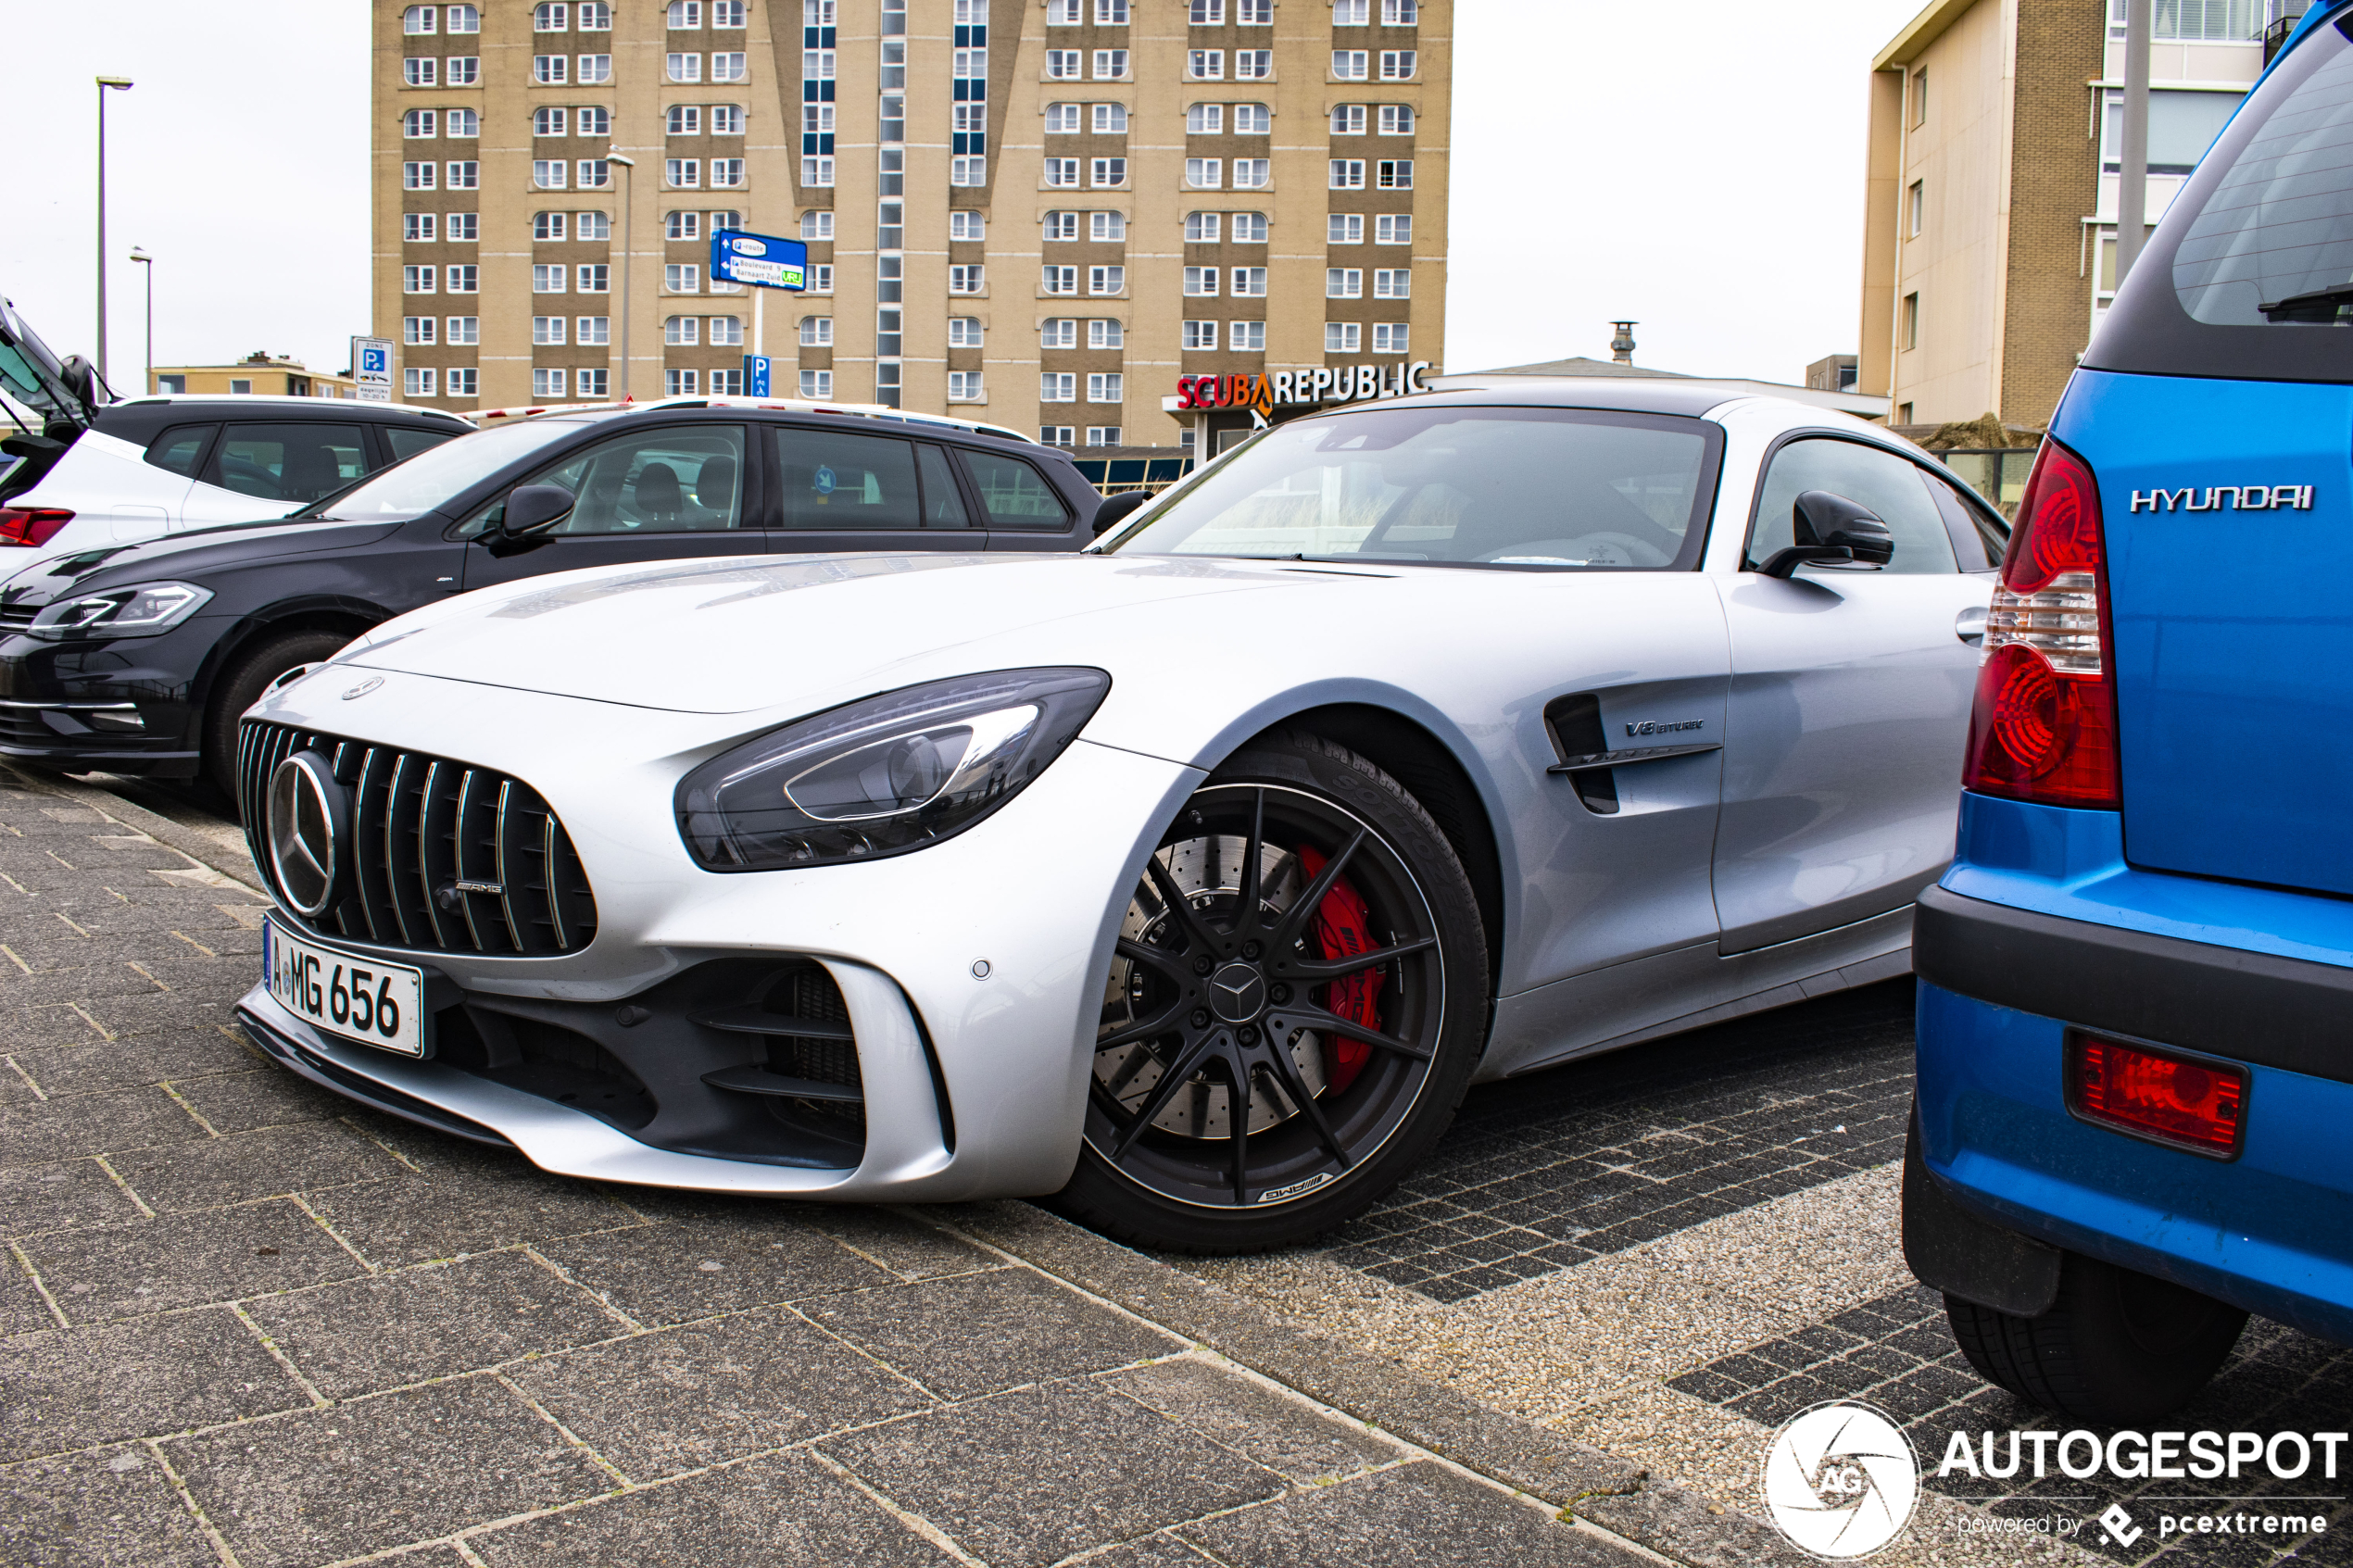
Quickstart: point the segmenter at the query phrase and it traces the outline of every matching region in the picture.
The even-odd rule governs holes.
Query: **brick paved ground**
[[[352,1108],[262,1062],[228,1024],[258,964],[258,902],[248,892],[76,801],[0,781],[0,1562],[290,1568],[393,1554],[422,1566],[1047,1563],[1079,1555],[1104,1564],[1623,1563],[1636,1560],[1604,1537],[1298,1397],[1000,1253],[898,1214],[604,1189]]]

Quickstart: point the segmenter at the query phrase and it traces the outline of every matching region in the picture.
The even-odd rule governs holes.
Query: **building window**
[[[1253,159],[1235,159],[1232,164],[1233,186],[1239,190],[1267,188],[1271,183],[1271,160],[1263,158]]]
[[[409,345],[433,345],[436,341],[437,318],[429,317],[407,317],[403,319],[403,343]]]
[[[468,109],[450,109],[445,116],[445,136],[455,139],[476,139],[479,135],[479,118],[477,112]]]
[[[1044,349],[1063,349],[1075,348],[1077,344],[1077,321],[1074,319],[1049,319],[1040,324],[1040,346]]]
[[[576,292],[583,294],[606,294],[610,292],[610,266],[606,264],[584,264],[576,267],[574,276]]]
[[[1335,190],[1360,190],[1365,188],[1366,165],[1365,159],[1331,159],[1328,166],[1328,188]]]
[[[1915,181],[1909,187],[1907,194],[1907,220],[1908,235],[1917,236],[1922,232],[1924,213],[1924,181]]]
[[[435,33],[437,27],[437,8],[430,6],[406,7],[403,14],[403,30],[405,33],[412,35]]]
[[[1414,162],[1410,160],[1379,160],[1377,165],[1377,187],[1385,190],[1404,190],[1414,188]]]
[[[1051,26],[1076,26],[1082,23],[1082,8],[1080,0],[1048,0],[1047,25]]]
[[[550,55],[534,56],[533,76],[535,82],[541,85],[560,85],[568,82],[569,57],[561,55]]]
[[[446,32],[452,34],[478,34],[481,28],[479,8],[475,6],[468,4],[448,6],[446,14]]]
[[[575,28],[583,31],[611,31],[611,6],[604,0],[592,0],[575,6]]]
[[[404,242],[431,242],[436,238],[436,219],[434,214],[405,214],[404,219]]]
[[[1096,81],[1124,81],[1128,75],[1128,51],[1125,49],[1094,51],[1092,79]]]
[[[1378,215],[1376,219],[1376,243],[1382,245],[1411,245],[1413,216],[1405,214],[1392,215]]]
[[[1400,270],[1377,270],[1374,274],[1374,298],[1410,298],[1410,271]]]
[[[1916,292],[1905,296],[1902,304],[1901,320],[1901,345],[1906,351],[1918,348],[1920,308],[1920,295]]]
[[[1366,107],[1360,105],[1342,105],[1332,107],[1330,122],[1330,133],[1336,136],[1365,134],[1367,121]]]
[[[949,320],[949,346],[952,348],[961,347],[978,348],[984,346],[983,326],[979,319],[969,317],[951,317]]]
[[[1122,445],[1122,426],[1086,427],[1086,445],[1090,447],[1116,447]],[[1114,376],[1108,379],[1118,381],[1118,377]]]
[[[799,232],[802,240],[812,242],[831,242],[834,237],[834,213],[830,210],[812,210],[801,214]]]
[[[1091,188],[1113,188],[1124,186],[1126,182],[1126,159],[1123,157],[1099,157],[1091,160],[1090,183]]]
[[[536,188],[544,190],[561,190],[567,187],[568,166],[563,159],[545,159],[533,161],[533,180]]]
[[[1386,26],[1414,26],[1418,24],[1418,0],[1382,0],[1382,23]]]
[[[1915,405],[1909,401],[1897,405],[1895,424],[1900,427],[1911,426],[1916,422]]]
[[[463,87],[474,85],[479,82],[480,65],[479,56],[451,56],[444,61],[444,76],[446,84],[452,87]]]
[[[533,111],[533,134],[536,137],[560,137],[568,134],[568,111],[561,107],[543,107]]]
[[[708,375],[708,388],[711,395],[741,395],[744,391],[744,371],[739,369],[712,369]]]
[[[1910,80],[1911,122],[1915,128],[1924,124],[1927,112],[1927,70],[1923,69],[1913,73]]]
[[[534,31],[539,32],[560,32],[568,30],[568,6],[563,4],[540,4],[534,7]]]
[[[1128,115],[1126,107],[1121,103],[1094,104],[1092,111],[1092,130],[1095,134],[1126,134],[1128,130]]]
[[[1332,0],[1332,25],[1336,27],[1369,25],[1369,0]]]
[[[825,82],[835,80],[837,71],[837,51],[830,49],[804,51],[802,76],[805,81]]]
[[[799,323],[799,345],[804,347],[832,347],[834,341],[834,320],[829,316],[810,316],[801,318]]]
[[[1351,299],[1362,296],[1363,271],[1356,269],[1328,269],[1327,274],[1327,298]]]
[[[582,346],[601,346],[610,343],[610,318],[606,316],[584,316],[573,319],[575,342]]]
[[[749,80],[748,54],[743,52],[713,53],[711,56],[711,80],[714,82],[741,82]]]
[[[741,136],[745,130],[745,111],[741,106],[730,105],[711,106],[710,119],[711,134],[718,136]]]
[[[667,110],[665,118],[665,133],[672,136],[700,133],[701,127],[699,106],[674,105]]]
[[[715,30],[745,30],[748,24],[746,0],[712,0],[711,25]]]
[[[695,369],[669,369],[664,370],[665,396],[695,395],[699,390],[699,377]]]
[[[1271,26],[1273,21],[1272,14],[1274,0],[1237,0],[1236,23],[1242,26]]]
[[[1273,79],[1274,73],[1272,50],[1239,50],[1234,53],[1234,76],[1237,81],[1265,81]]]
[[[437,269],[431,266],[405,266],[403,270],[403,292],[411,295],[435,293]]]
[[[667,78],[673,83],[696,83],[701,82],[702,57],[698,53],[671,53],[666,56]]]
[[[1361,326],[1355,322],[1327,322],[1325,336],[1325,349],[1327,353],[1355,353],[1361,349]]]
[[[1327,245],[1348,245],[1362,244],[1364,237],[1364,217],[1358,214],[1330,214],[1327,220]]]
[[[1193,135],[1223,133],[1225,106],[1216,104],[1195,104],[1189,107],[1187,113],[1187,132]]]
[[[1198,189],[1222,189],[1223,176],[1223,160],[1216,158],[1187,158],[1185,166],[1185,176],[1188,186]]]
[[[1412,80],[1416,73],[1417,55],[1416,51],[1383,51],[1380,56],[1380,80],[1390,82]]]
[[[1238,267],[1231,270],[1230,280],[1230,294],[1237,297],[1265,297],[1267,293],[1268,270],[1264,267],[1248,268]]]
[[[707,319],[707,340],[713,346],[740,346],[745,342],[741,320],[732,316],[719,316]]]
[[[1239,135],[1264,135],[1271,133],[1271,112],[1267,105],[1261,104],[1234,104],[1234,132]]]
[[[1044,132],[1049,134],[1076,134],[1082,130],[1082,106],[1075,103],[1051,103],[1047,106],[1044,114]]]
[[[1331,55],[1331,76],[1340,81],[1368,81],[1370,56],[1368,52],[1364,50],[1334,50]]]
[[[1415,132],[1415,110],[1409,106],[1380,106],[1378,116],[1378,133],[1385,136],[1412,136]]]
[[[1185,221],[1185,241],[1189,244],[1214,244],[1219,242],[1222,215],[1215,213],[1193,212],[1187,215]]]
[[[667,28],[672,31],[688,31],[700,29],[701,23],[701,0],[672,0],[666,10]]]
[[[952,242],[978,242],[986,239],[986,216],[978,211],[959,209],[950,212],[950,236]]]
[[[669,346],[695,346],[699,343],[699,318],[685,316],[671,316],[664,320],[664,344]]]
[[[533,237],[535,242],[560,242],[567,237],[567,215],[563,213],[540,212],[534,216]]]
[[[949,272],[949,293],[955,295],[977,295],[984,293],[984,267],[977,264],[960,264],[950,266]]]
[[[1089,269],[1088,292],[1091,296],[1114,296],[1125,293],[1125,266],[1097,266]]]
[[[674,211],[665,215],[665,239],[671,241],[694,241],[700,237],[700,213]]]
[[[479,162],[470,161],[449,162],[446,168],[447,188],[453,190],[479,189]]]
[[[1225,18],[1225,0],[1190,0],[1189,11],[1189,24],[1194,26],[1211,26],[1223,25]]]
[[[1080,214],[1075,211],[1051,210],[1044,215],[1042,225],[1042,239],[1047,242],[1065,242],[1077,240]]]
[[[403,164],[403,188],[409,190],[434,190],[437,166],[430,162],[411,162]]]
[[[833,157],[803,157],[801,164],[801,184],[807,188],[824,188],[835,185],[836,161]]]
[[[1088,346],[1091,349],[1119,349],[1124,347],[1124,322],[1114,319],[1095,319],[1088,321]]]
[[[453,213],[446,215],[444,238],[450,243],[473,243],[479,239],[479,216],[472,213]]]
[[[577,188],[585,190],[609,188],[611,182],[610,164],[606,159],[583,159],[576,166]]]
[[[1221,277],[1220,268],[1214,266],[1188,266],[1183,270],[1183,292],[1188,296],[1213,297],[1218,295]]]
[[[1129,0],[1095,0],[1095,19],[1097,25],[1109,25],[1125,26],[1129,24]]]
[[[446,373],[447,395],[452,397],[473,397],[479,395],[478,370],[472,368],[450,368]]]
[[[403,370],[403,395],[412,398],[435,396],[435,370],[429,367],[410,367]],[[251,393],[251,382],[232,382],[232,393]]]
[[[407,111],[402,119],[402,132],[405,139],[428,139],[436,136],[437,111],[427,109]]]
[[[985,401],[984,381],[983,372],[971,370],[950,370],[949,374],[949,401],[975,403]]]
[[[1080,160],[1076,158],[1049,157],[1043,160],[1044,184],[1050,188],[1076,188],[1079,184]]]
[[[578,56],[578,82],[584,84],[604,83],[611,81],[611,56],[608,54],[585,54]]]
[[[1068,295],[1077,294],[1078,269],[1075,266],[1051,265],[1041,268],[1041,291],[1048,295]]]
[[[1264,245],[1267,243],[1269,229],[1266,214],[1255,212],[1238,212],[1230,215],[1231,238],[1234,244]]]
[[[559,265],[534,265],[532,271],[532,286],[534,294],[563,294],[566,289],[568,271],[566,266]]]
[[[603,137],[610,134],[610,112],[607,109],[596,107],[584,107],[575,111],[576,134],[585,137]]]
[[[1265,345],[1265,324],[1264,320],[1237,321],[1228,324],[1228,346],[1235,352],[1264,352]]]
[[[746,184],[746,160],[741,158],[718,158],[710,161],[711,186],[721,189],[741,189]]]
[[[1070,372],[1043,372],[1040,377],[1040,401],[1047,403],[1072,403],[1077,400],[1076,375]]]
[[[1046,53],[1046,75],[1049,80],[1077,80],[1082,76],[1082,51],[1049,49]]]
[[[532,388],[535,400],[559,399],[565,395],[566,373],[562,368],[535,367],[532,371]]]
[[[253,389],[253,384],[251,379],[231,379],[230,387],[232,395],[251,395]],[[428,372],[426,384],[429,392],[431,383],[430,379],[430,372]]]
[[[698,188],[700,184],[700,161],[696,159],[671,158],[664,161],[665,182],[670,187],[686,189]]]
[[[834,266],[830,264],[812,264],[810,269],[810,287],[808,292],[812,295],[831,295],[834,291]]]
[[[1403,354],[1409,352],[1409,326],[1404,323],[1374,323],[1372,336],[1372,352],[1378,354]]]
[[[1049,445],[1072,446],[1075,443],[1076,433],[1073,426],[1041,426],[1039,433],[1039,444]]]
[[[1192,50],[1188,53],[1187,75],[1192,80],[1204,81],[1222,81],[1225,77],[1225,53],[1221,50]]]
[[[799,372],[799,388],[800,396],[807,399],[830,399],[833,395],[834,371],[828,370],[803,370]]]
[[[480,342],[480,320],[478,316],[451,316],[445,320],[445,343],[454,346],[475,345]]]
[[[700,268],[694,264],[670,264],[665,266],[665,287],[671,293],[692,294],[700,292]]]
[[[1126,219],[1124,213],[1116,211],[1101,211],[1090,214],[1089,239],[1097,243],[1124,243],[1126,237]]]
[[[1219,324],[1213,320],[1187,320],[1182,323],[1182,347],[1188,351],[1209,351],[1217,349],[1219,341]]]

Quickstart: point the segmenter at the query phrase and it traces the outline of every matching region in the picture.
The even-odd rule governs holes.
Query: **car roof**
[[[986,421],[904,410],[882,405],[728,395],[689,395],[642,401],[534,405],[470,411],[463,418],[482,428],[494,421],[553,415],[594,415],[602,417],[685,408],[731,408],[863,418],[984,435],[1030,445],[1039,445],[1019,432]]]
[[[1694,417],[1755,395],[1668,377],[1542,377],[1510,375],[1481,386],[1454,386],[1402,399],[1382,399],[1384,405],[1555,407]],[[1367,405],[1341,404],[1323,410],[1328,414]]]
[[[100,413],[133,408],[155,408],[228,412],[258,406],[279,414],[299,409],[338,421],[356,417],[366,419],[417,419],[465,427],[466,421],[456,414],[444,410],[397,403],[267,394],[153,394],[120,399],[101,407]]]

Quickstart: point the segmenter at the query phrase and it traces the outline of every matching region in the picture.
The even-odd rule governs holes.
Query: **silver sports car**
[[[1468,1085],[1906,971],[1913,899],[1950,858],[1964,734],[2002,520],[1930,458],[1881,430],[1810,406],[1666,383],[1563,382],[1354,405],[1268,429],[1159,497],[1084,555],[858,555],[590,570],[484,590],[396,620],[263,698],[244,721],[241,782],[257,854],[277,902],[244,1026],[287,1068],[351,1097],[583,1177],[836,1200],[1052,1195],[1064,1212],[1141,1244],[1235,1251],[1303,1239],[1365,1210],[1431,1148]],[[824,463],[759,479],[854,498],[916,482],[910,441],[857,430]]]

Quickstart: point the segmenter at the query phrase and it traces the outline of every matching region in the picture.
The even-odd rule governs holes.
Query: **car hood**
[[[474,593],[386,623],[336,662],[670,711],[728,714],[842,699],[950,672],[1022,665],[1104,663],[1146,650],[1157,634],[1145,628],[1208,614],[1201,601],[1233,596],[1316,592],[1390,574],[1297,571],[1277,563],[1097,555],[917,555],[809,556],[780,562],[702,559],[653,567],[593,569]]]
[[[263,560],[283,560],[306,555],[363,547],[382,539],[402,525],[371,521],[363,523],[265,521],[224,525],[47,558],[21,568],[0,587],[0,606],[44,605],[61,596],[158,580],[210,582],[212,574]]]

